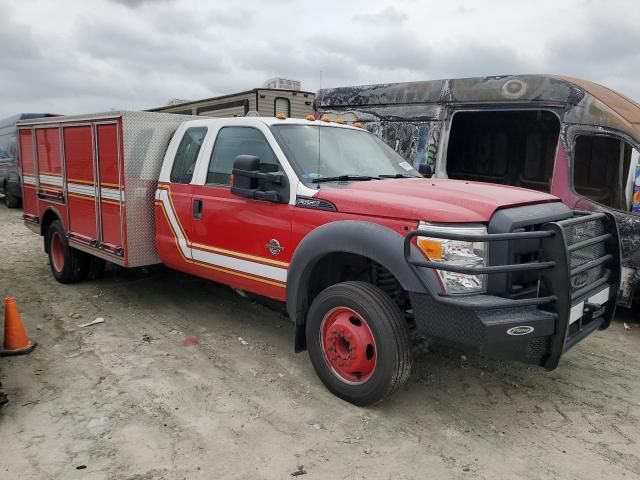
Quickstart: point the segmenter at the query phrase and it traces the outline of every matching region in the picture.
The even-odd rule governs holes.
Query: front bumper
[[[496,358],[511,359],[543,366],[548,369],[555,369],[563,353],[596,330],[607,328],[614,314],[620,281],[620,262],[618,232],[614,217],[606,213],[587,214],[575,211],[573,218],[542,224],[538,230],[468,236],[438,233],[439,237],[484,242],[539,241],[538,261],[524,263],[481,267],[452,267],[425,260],[417,256],[411,242],[414,236],[436,236],[431,232],[423,230],[411,232],[405,240],[405,258],[422,282],[427,293],[409,292],[417,326],[422,334],[432,339]],[[434,282],[424,281],[427,271],[437,268],[452,268],[461,273],[494,275],[521,271],[538,272],[538,292],[533,297],[514,299],[493,295],[447,296],[434,289]]]

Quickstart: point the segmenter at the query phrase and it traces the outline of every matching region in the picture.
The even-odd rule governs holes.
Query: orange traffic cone
[[[5,301],[4,347],[0,352],[0,356],[17,355],[30,353],[35,348],[36,343],[31,341],[28,337],[14,298],[8,296]]]

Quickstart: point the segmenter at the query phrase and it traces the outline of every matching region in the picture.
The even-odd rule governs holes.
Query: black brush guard
[[[613,317],[620,283],[620,260],[618,232],[614,216],[609,213],[593,213],[574,211],[572,218],[541,224],[537,230],[476,235],[451,233],[424,229],[412,231],[406,236],[404,244],[404,256],[425,289],[441,305],[484,312],[494,310],[533,307],[553,316],[555,324],[543,365],[546,369],[555,369],[563,353],[597,329],[607,329]],[[471,267],[452,265],[426,260],[413,244],[415,237],[422,237],[473,242],[508,242],[526,240],[539,240],[540,244],[537,261],[525,263]],[[539,271],[539,289],[536,297],[514,299],[493,295],[447,295],[435,288],[433,282],[426,281],[420,269],[433,269],[473,275],[488,275],[514,272]],[[608,301],[596,304],[589,303],[587,299],[609,286]],[[584,307],[579,319],[570,322],[572,308],[583,303]]]

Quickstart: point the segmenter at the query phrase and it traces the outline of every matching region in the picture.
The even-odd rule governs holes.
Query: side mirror
[[[421,175],[426,178],[430,178],[432,177],[434,173],[433,168],[431,165],[427,164],[420,164],[418,168],[418,170]]]
[[[281,186],[280,190],[286,190],[288,193],[286,177],[284,173],[280,172],[274,172],[264,173],[260,171],[260,158],[252,155],[238,155],[234,161],[232,172],[233,178],[231,188],[231,193],[240,196],[250,198],[275,202],[281,202],[281,192],[271,188],[274,184]],[[265,190],[265,186],[271,189]]]

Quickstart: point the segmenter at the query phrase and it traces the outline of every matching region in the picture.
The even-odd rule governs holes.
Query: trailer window
[[[639,154],[637,150],[623,140],[615,137],[588,135],[581,135],[576,138],[575,144],[573,166],[573,183],[576,193],[605,206],[628,212],[633,211],[634,201],[634,189],[640,190],[640,185],[634,187],[636,180]]]
[[[238,155],[253,155],[260,158],[260,168],[262,172],[274,172],[280,170],[280,165],[265,137],[258,129],[250,127],[223,127],[217,136],[210,160],[206,184],[229,185],[234,161]]]
[[[190,183],[192,178],[199,152],[207,131],[207,127],[194,127],[186,130],[177,150],[174,160],[170,176],[170,181],[174,183],[181,183],[186,184]]]
[[[553,171],[555,153],[559,138],[560,124],[558,118],[551,112],[540,110],[536,111],[496,111],[458,112],[453,116],[446,159],[448,176],[454,179],[473,180],[512,185],[548,192]]]

